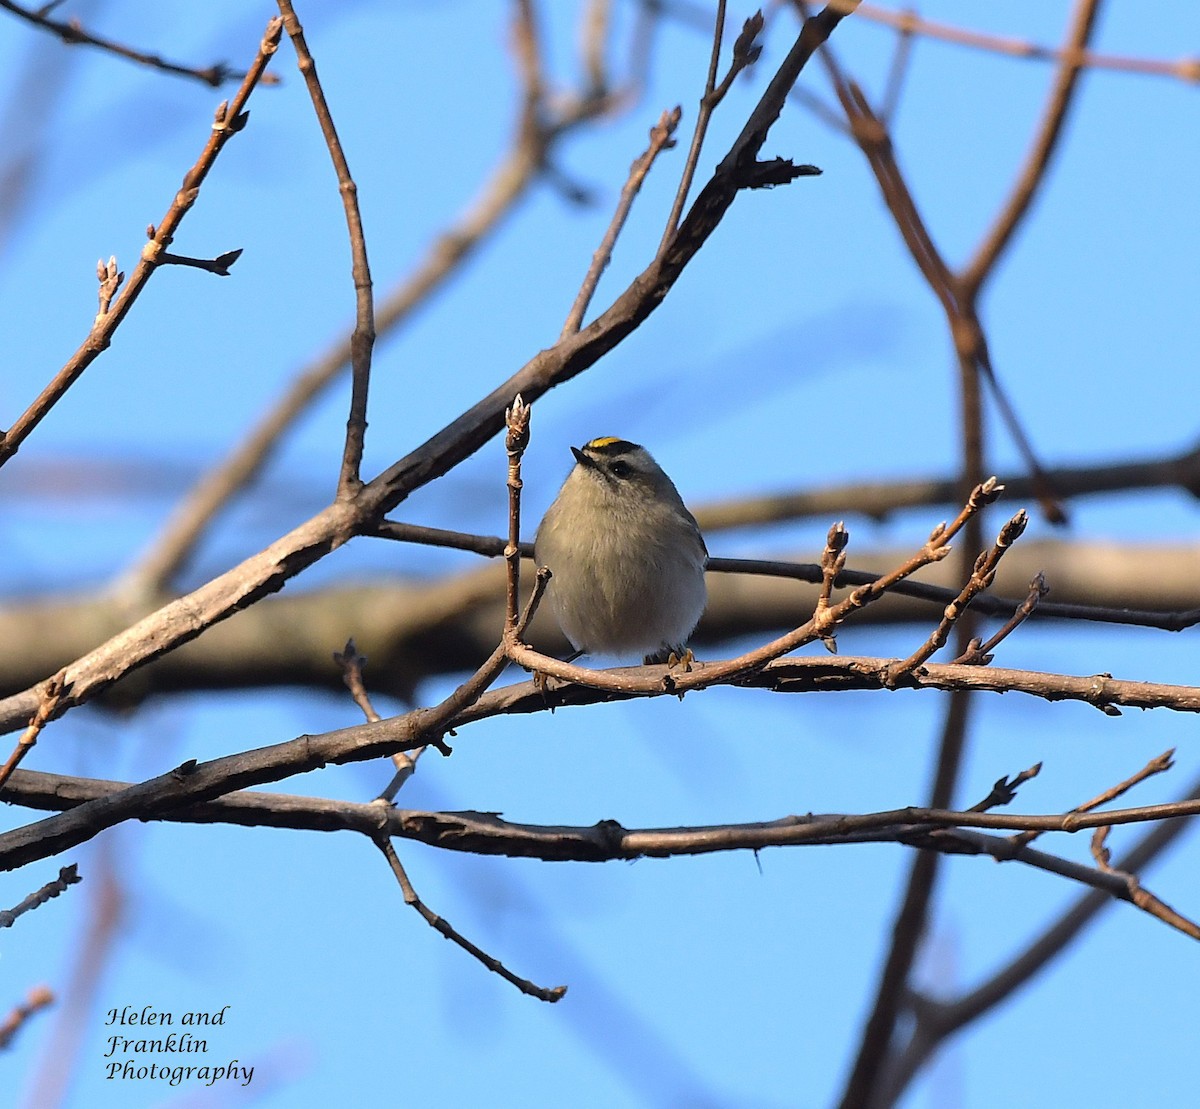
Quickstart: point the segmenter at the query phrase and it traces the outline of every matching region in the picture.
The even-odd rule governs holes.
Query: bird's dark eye
[[[633,473],[632,468],[628,462],[621,460],[616,460],[610,464],[610,471],[615,477],[622,478],[628,477]]]

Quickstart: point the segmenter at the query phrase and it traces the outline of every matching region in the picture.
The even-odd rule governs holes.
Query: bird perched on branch
[[[642,655],[647,663],[683,656],[685,645],[704,611],[706,600],[704,573],[708,552],[696,521],[685,505],[672,481],[643,447],[615,437],[603,437],[571,450],[577,461],[539,526],[535,544],[535,560],[552,571],[547,597],[565,635],[578,654]]]

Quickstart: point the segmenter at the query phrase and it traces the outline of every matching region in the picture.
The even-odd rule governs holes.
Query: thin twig
[[[945,644],[949,636],[975,598],[989,588],[993,582],[999,561],[1025,529],[1029,520],[1022,509],[1005,524],[992,548],[978,557],[970,577],[958,595],[946,608],[941,621],[923,644],[912,655],[896,664],[893,674],[896,678],[911,671],[923,663]]]
[[[125,278],[125,273],[119,270],[115,256],[111,256],[107,264],[100,259],[97,264],[97,276],[99,283],[98,299],[99,305],[97,319],[104,317],[110,310],[112,301]]]
[[[1010,804],[1016,798],[1018,787],[1037,776],[1042,768],[1043,763],[1039,762],[1020,772],[1010,780],[1006,775],[995,782],[987,797],[970,808],[967,812],[986,812],[996,807]]]
[[[564,323],[560,338],[566,337],[578,332],[599,280],[610,260],[617,239],[624,226],[633,203],[654,161],[661,152],[674,146],[674,133],[682,113],[677,106],[674,110],[664,110],[655,126],[651,128],[649,146],[632,164],[611,222],[593,258],[576,298]]]
[[[1037,192],[1045,179],[1050,162],[1057,147],[1083,70],[1079,59],[1089,42],[1098,18],[1101,0],[1078,0],[1064,46],[1059,56],[1054,86],[1045,106],[1035,139],[1006,202],[968,264],[958,277],[966,299],[974,303],[985,281],[994,271],[997,263],[1030,209]]]
[[[167,248],[184,217],[196,201],[201,187],[226,142],[246,125],[248,113],[243,109],[279,44],[282,21],[275,17],[268,24],[256,57],[234,97],[218,106],[209,139],[197,161],[184,177],[183,184],[160,223],[147,229],[149,239],[129,279],[109,308],[97,316],[85,341],[27,409],[0,438],[0,466],[12,457],[27,437],[94,360],[111,344],[114,333],[128,313],[161,261],[161,254]],[[116,269],[114,259],[108,268]]]
[[[1200,83],[1200,58],[1185,58],[1175,61],[1109,54],[1080,49],[1050,47],[1030,41],[957,27],[925,18],[913,11],[892,11],[864,2],[858,9],[859,18],[894,28],[901,34],[941,40],[955,44],[1021,59],[1077,65],[1080,69],[1113,71],[1145,75],[1171,77],[1190,83]]]
[[[755,62],[761,53],[761,47],[755,43],[763,28],[763,17],[761,11],[746,20],[735,46],[730,68],[726,77],[718,87],[717,74],[726,16],[726,0],[718,0],[715,16],[712,47],[704,92],[700,99],[695,127],[679,185],[668,217],[659,249],[660,253],[665,250],[675,233],[692,185],[699,157],[710,120],[714,111],[726,94],[737,74]]]
[[[503,642],[482,665],[446,699],[433,709],[413,710],[421,716],[417,728],[420,742],[406,744],[391,753],[398,768],[396,774],[377,799],[390,803],[406,780],[411,776],[412,769],[406,770],[397,756],[412,753],[414,764],[416,754],[425,750],[427,746],[434,746],[446,757],[452,752],[443,737],[448,732],[453,734],[451,722],[453,718],[477,701],[502,672],[507,662],[507,658]]]
[[[45,683],[38,707],[29,724],[18,740],[8,759],[0,769],[0,789],[36,743],[41,732],[45,726],[59,711],[65,702],[70,687],[62,671]]]
[[[883,94],[880,99],[879,117],[890,127],[896,113],[903,81],[907,73],[911,59],[914,35],[910,27],[905,26],[898,28],[897,40],[890,64]],[[860,14],[864,9],[860,6]]]
[[[157,260],[159,265],[176,265],[199,269],[220,276],[229,276],[231,267],[243,253],[243,249],[239,248],[231,251],[225,252],[212,259],[197,258],[175,254],[164,251],[160,252]]]
[[[357,651],[354,639],[350,638],[347,642],[343,650],[333,654],[333,659],[343,671],[343,679],[355,702],[369,722],[377,722],[382,719],[373,707],[363,679],[363,667],[367,659]]]
[[[1086,926],[1113,903],[1112,894],[1096,889],[1083,896],[1015,958],[979,986],[952,1001],[941,1002],[917,995],[912,1006],[917,1022],[912,1038],[891,1069],[889,1088],[893,1102],[937,1047],[960,1029],[1005,1000],[1039,973],[1070,946]],[[1139,872],[1190,827],[1189,820],[1163,821],[1151,828],[1117,864],[1117,870],[1129,873]],[[1200,801],[1200,782],[1196,782],[1187,797],[1193,803]]]
[[[1127,899],[1143,911],[1195,939],[1200,939],[1200,925],[1179,913],[1149,891],[1143,888],[1137,876],[1131,872],[1116,868],[1111,865],[1111,853],[1104,844],[1111,829],[1110,825],[1103,825],[1095,829],[1091,842],[1091,851],[1097,865],[1097,869],[1122,881],[1127,888]]]
[[[1009,396],[993,366],[987,341],[976,309],[974,305],[964,315],[964,325],[958,339],[962,356],[970,359],[974,370],[973,381],[980,377],[988,388],[1000,414],[1001,418],[1029,472],[1033,495],[1037,498],[1044,517],[1050,524],[1061,525],[1068,523],[1068,517],[1059,492],[1050,480],[1048,472],[1041,462]]]
[[[506,605],[504,631],[505,635],[511,634],[517,624],[521,551],[520,536],[520,515],[522,482],[521,473],[521,460],[530,438],[530,410],[518,393],[506,414],[507,431],[506,436],[508,507],[508,539],[504,549],[506,568]]]
[[[1097,864],[1095,870],[1021,846],[1013,856],[1005,853],[1012,844],[1011,840],[958,829],[952,829],[931,833],[927,839],[918,839],[917,845],[924,846],[944,837],[959,846],[970,844],[1000,861],[1019,861],[1043,870],[1105,890],[1110,895],[1129,903],[1194,940],[1200,940],[1200,924],[1184,916],[1153,894],[1143,888],[1135,875],[1109,866],[1108,852],[1102,845],[1109,829],[1101,825],[1092,837],[1093,851]]]
[[[1118,798],[1143,781],[1157,774],[1166,772],[1172,768],[1175,749],[1171,748],[1162,754],[1151,760],[1140,770],[1130,777],[1108,789],[1092,799],[1070,810],[1073,813],[1089,812]],[[1025,845],[1029,843],[1039,835],[1039,831],[1025,831],[1013,838],[1014,843]]]
[[[363,671],[367,658],[358,652],[352,637],[341,652],[335,652],[333,658],[342,670],[344,682],[368,722],[376,723],[383,718],[374,709],[364,683]],[[415,772],[417,763],[428,747],[422,746],[409,751],[395,753],[391,756],[396,772],[391,782],[382,795],[390,802],[402,786]]]
[[[229,68],[224,62],[201,68],[168,61],[156,54],[141,51],[86,30],[76,17],[66,22],[50,19],[47,12],[52,5],[46,5],[37,10],[28,10],[9,0],[0,0],[0,8],[35,26],[58,36],[64,44],[91,46],[127,60],[156,69],[165,73],[195,79],[215,88],[226,82],[243,79],[245,75]],[[269,74],[262,77],[261,84],[277,84],[279,78]]]
[[[351,499],[362,486],[360,473],[367,422],[367,410],[372,354],[376,336],[373,289],[357,192],[313,59],[291,0],[277,0],[285,27],[296,53],[299,68],[309,92],[336,173],[349,235],[356,306],[356,323],[350,338],[352,393],[338,487],[338,499]]]
[[[1043,574],[1039,572],[1030,583],[1029,591],[1025,599],[1001,628],[984,643],[977,638],[971,640],[967,650],[952,661],[961,664],[988,665],[992,662],[995,648],[1033,614],[1044,596],[1050,591]]]
[[[31,989],[24,1003],[15,1006],[0,1024],[0,1051],[9,1049],[17,1034],[33,1015],[54,1003],[55,997],[51,990],[43,985]]]
[[[11,927],[20,916],[35,909],[64,892],[68,887],[81,881],[76,863],[60,869],[58,877],[25,898],[11,910],[0,911],[0,928]]]
[[[376,845],[384,855],[401,889],[405,902],[417,911],[425,921],[445,938],[453,942],[480,962],[487,968],[515,986],[523,993],[543,1001],[552,1003],[561,1000],[567,990],[566,985],[549,988],[541,987],[509,970],[498,960],[467,939],[443,918],[428,908],[417,895],[390,841],[385,835],[379,834],[373,838]]]
[[[555,104],[554,116],[543,120],[549,107],[543,103],[538,66],[519,59],[518,68],[526,85],[512,143],[478,196],[448,229],[435,238],[415,269],[377,304],[375,327],[381,336],[393,331],[447,281],[513,209],[538,176],[548,151],[558,140],[583,123],[604,115],[620,98],[585,93]],[[119,591],[140,596],[163,588],[184,566],[208,526],[224,506],[262,471],[285,433],[352,361],[350,339],[342,338],[298,373],[283,393],[226,459],[213,468],[190,492],[146,552],[124,575]],[[528,35],[517,32],[518,58],[523,60]],[[519,5],[516,18],[518,28],[524,26]]]
[[[849,534],[843,523],[839,521],[830,527],[821,561],[821,587],[814,614],[814,619],[818,636],[830,653],[836,653],[835,623],[829,610],[834,585],[845,570],[846,556]]]

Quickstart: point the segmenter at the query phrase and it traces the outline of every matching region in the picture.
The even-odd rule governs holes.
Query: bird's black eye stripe
[[[618,459],[612,462],[609,468],[611,473],[616,477],[621,478],[625,478],[631,475],[633,470],[630,464],[623,460]]]

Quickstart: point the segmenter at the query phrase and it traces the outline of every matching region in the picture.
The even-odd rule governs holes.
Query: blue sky
[[[352,1095],[463,1105],[825,1106],[837,1095],[871,994],[909,856],[897,847],[817,848],[599,866],[464,857],[408,845],[401,854],[424,901],[520,974],[571,989],[557,1007],[524,998],[420,923],[371,845],[348,835],[137,824],[84,849],[0,878],[0,905],[9,907],[73,860],[86,880],[0,937],[0,1011],[36,982],[63,985],[77,955],[106,849],[126,888],[123,929],[86,1020],[68,1105],[315,1105]],[[742,197],[657,313],[592,371],[537,402],[526,469],[529,534],[571,463],[567,447],[606,433],[646,442],[693,506],[742,493],[952,470],[958,455],[953,367],[941,312],[915,273],[858,150],[792,104],[763,151],[822,166],[822,177]],[[175,499],[353,316],[348,253],[335,182],[287,43],[273,64],[285,84],[255,93],[250,126],[224,152],[174,247],[199,256],[246,248],[229,279],[173,268],[159,272],[114,341],[0,478],[0,587],[6,595],[99,587],[145,547]],[[1085,77],[1062,149],[1033,212],[991,283],[983,307],[996,366],[1045,462],[1101,461],[1182,450],[1195,440],[1195,305],[1200,301],[1197,88],[1169,79],[1096,72]],[[404,807],[493,810],[527,822],[666,826],[892,808],[922,801],[943,705],[931,694],[783,697],[719,688],[698,696],[483,723],[462,731],[451,760],[429,755],[399,799]],[[126,270],[198,152],[221,93],[53,43],[8,18],[0,26],[0,71],[13,135],[15,76],[27,60],[68,67],[31,190],[0,267],[3,411],[20,410],[81,341],[95,311],[93,261],[115,253]],[[359,189],[377,290],[386,291],[478,190],[511,138],[513,81],[504,4],[462,0],[450,4],[312,3],[299,7]],[[467,269],[376,353],[366,471],[387,466],[555,340],[632,160],[662,108],[682,103],[686,134],[708,59],[704,35],[666,25],[645,96],[621,119],[564,143],[557,164],[599,199],[582,210],[540,183]],[[1125,905],[1116,907],[1046,974],[955,1042],[907,1095],[905,1106],[1169,1103],[1193,1083],[1184,1040],[1198,986],[1195,944]],[[939,245],[954,262],[966,258],[1013,180],[1051,75],[1046,66],[919,41],[894,131],[900,160]],[[1134,804],[1170,799],[1200,774],[1193,721],[1161,711],[1121,716],[1010,696],[981,699],[959,799],[970,805],[998,778],[1043,759],[1043,776],[1022,791],[1018,811],[1056,812],[1086,799],[1177,745],[1178,769],[1139,788]],[[47,730],[28,767],[140,779],[174,765],[356,722],[348,697],[259,691],[155,701],[130,718],[78,710]],[[1060,880],[1009,865],[951,859],[920,976],[949,995],[988,976],[1079,894]],[[333,491],[347,399],[338,387],[296,428],[258,490],[207,540],[187,584],[227,567],[321,507]],[[128,1004],[177,1011],[231,1007],[205,1061],[256,1066],[250,1087],[218,1093],[105,1081],[103,1011]],[[1028,626],[1004,647],[1003,665],[1196,683],[1189,634]],[[219,0],[178,13],[115,0],[72,8],[104,33],[198,63],[248,61],[272,8]],[[1170,491],[1099,498],[1076,505],[1068,540],[1195,541],[1195,501]],[[403,519],[495,534],[504,524],[502,445],[494,442],[400,512]],[[1200,13],[1180,3],[1107,6],[1096,47],[1111,52],[1173,59],[1200,51]],[[684,153],[677,149],[651,174],[596,297],[601,307],[642,267],[657,243]],[[470,566],[469,558],[359,540],[294,585]],[[709,537],[711,553],[817,556],[827,522]],[[754,79],[735,88],[714,121],[700,173],[726,149],[784,44],[782,15]],[[891,35],[849,19],[834,42],[870,92],[886,75]],[[1195,916],[1194,833],[1143,875],[1150,889]],[[278,788],[365,801],[391,776],[383,766],[331,768]],[[969,12],[997,31],[1053,44],[1067,16],[1060,4]],[[943,511],[903,512],[882,525],[848,517],[853,547],[920,542]],[[43,1062],[55,1016],[43,1013],[2,1063],[16,1088]],[[546,25],[553,79],[572,77],[576,5],[554,4]],[[848,631],[843,652],[908,654],[925,630]],[[993,423],[988,455],[999,473],[1017,464],[1010,442]],[[1048,848],[1086,861],[1087,840],[1061,837]],[[961,21],[958,5],[928,3],[924,15]],[[816,69],[803,82],[829,98]]]

